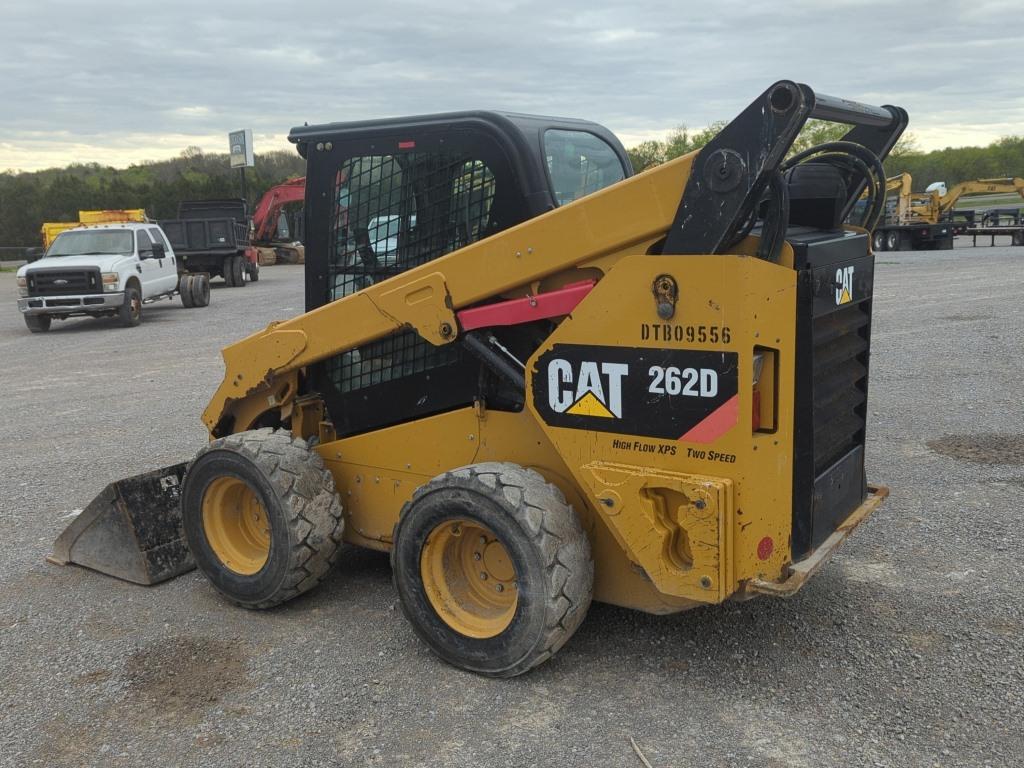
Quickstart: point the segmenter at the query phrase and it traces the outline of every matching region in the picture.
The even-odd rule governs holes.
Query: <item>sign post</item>
[[[237,131],[229,132],[229,148],[230,168],[240,168],[241,180],[241,197],[247,201],[247,195],[245,173],[245,168],[254,166],[253,142],[251,129],[244,129]]]

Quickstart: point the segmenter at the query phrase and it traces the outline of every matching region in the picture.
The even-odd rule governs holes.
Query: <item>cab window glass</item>
[[[143,253],[152,251],[152,241],[144,230],[138,230],[137,233],[138,253],[141,255]]]
[[[588,132],[551,129],[544,132],[544,148],[553,196],[559,205],[564,205],[623,179],[625,175],[621,160],[609,144],[597,136]]]
[[[336,172],[329,234],[328,301],[336,300],[484,238],[491,229],[491,217],[496,188],[494,172],[479,158],[454,150],[351,157]],[[344,353],[325,362],[331,385],[343,394],[455,364],[461,359],[457,345],[434,346],[411,331],[403,331]]]
[[[150,228],[149,232],[154,243],[159,243],[163,245],[165,252],[171,250],[169,244],[161,231],[157,228]]]

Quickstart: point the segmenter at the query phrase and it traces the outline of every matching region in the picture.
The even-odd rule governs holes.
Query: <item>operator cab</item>
[[[312,310],[632,176],[632,168],[623,145],[605,128],[590,121],[509,113],[475,111],[391,119],[297,127],[288,136],[307,161],[305,204],[306,232],[306,310]],[[360,347],[313,367],[312,384],[326,402],[339,435],[356,433],[470,404],[480,395],[480,363],[455,345],[435,347],[410,330]],[[490,401],[500,407],[502,399],[491,394]]]

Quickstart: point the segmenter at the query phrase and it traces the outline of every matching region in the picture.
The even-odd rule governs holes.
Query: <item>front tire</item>
[[[197,565],[217,590],[233,602],[248,608],[270,608],[312,589],[324,579],[338,555],[343,529],[342,508],[331,476],[319,455],[288,431],[267,428],[242,432],[213,441],[199,452],[187,470],[182,489],[182,512],[186,539]]]
[[[492,677],[510,677],[524,673],[551,657],[579,627],[592,599],[593,565],[589,543],[577,516],[558,489],[535,472],[510,463],[482,463],[447,472],[421,487],[404,507],[395,531],[391,558],[394,582],[404,611],[417,633],[441,658],[458,667]]]
[[[24,319],[27,327],[31,333],[44,333],[50,330],[52,319],[49,315],[24,315]]]
[[[138,287],[133,284],[129,284],[125,290],[124,302],[118,311],[119,320],[121,325],[125,327],[134,327],[139,325],[142,320],[142,300],[141,293]]]

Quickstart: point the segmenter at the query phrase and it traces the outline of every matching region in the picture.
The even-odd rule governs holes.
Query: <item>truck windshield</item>
[[[55,240],[46,253],[47,257],[75,255],[106,254],[114,254],[131,255],[134,251],[132,232],[128,230],[81,230],[61,233]]]
[[[581,131],[549,129],[544,134],[544,147],[553,192],[558,205],[563,205],[623,179],[624,171],[622,163],[612,147],[596,135]]]

